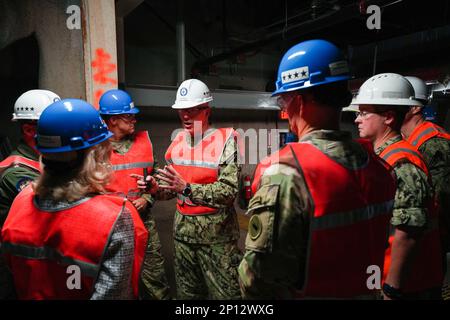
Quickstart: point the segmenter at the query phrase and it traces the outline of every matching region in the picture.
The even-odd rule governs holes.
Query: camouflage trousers
[[[186,300],[189,299],[212,299],[216,300],[233,299],[241,299],[240,290],[238,280],[238,266],[242,257],[241,253],[237,246],[237,241],[213,244],[196,244],[184,242],[174,239],[175,253],[175,271],[177,291],[177,298]]]
[[[164,259],[161,252],[161,244],[154,219],[150,212],[148,212],[144,220],[144,224],[149,233],[149,236],[140,278],[139,287],[139,295],[141,299],[156,300],[165,300],[170,298],[169,286],[165,272],[164,265]]]

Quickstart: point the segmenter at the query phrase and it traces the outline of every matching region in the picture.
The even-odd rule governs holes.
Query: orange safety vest
[[[216,182],[218,178],[220,160],[225,148],[227,141],[236,135],[234,129],[230,128],[221,128],[212,130],[203,137],[201,141],[192,147],[188,142],[191,138],[188,132],[184,130],[179,132],[169,147],[165,155],[166,162],[174,168],[183,178],[187,182],[193,184],[207,184]],[[195,204],[188,198],[178,193],[177,198],[177,209],[181,214],[188,215],[199,215],[212,214],[217,212],[216,208]]]
[[[136,133],[133,143],[130,149],[123,155],[113,151],[110,159],[114,173],[113,177],[110,183],[106,186],[106,190],[121,196],[126,196],[128,199],[133,200],[141,196],[141,192],[139,188],[138,190],[136,178],[129,176],[132,174],[136,174],[143,175],[143,169],[147,167],[147,173],[152,174],[154,163],[153,151],[152,144],[147,131],[141,131]]]
[[[420,152],[419,149],[424,143],[434,137],[439,138],[443,138],[450,141],[450,134],[443,128],[429,121],[426,121],[416,127],[410,136],[407,140],[416,150]],[[438,215],[441,215],[442,219],[440,219],[440,227],[441,239],[444,240],[440,243],[445,243],[447,238],[449,237],[448,232],[448,228],[445,224],[445,217],[447,214],[444,210],[445,208],[440,207],[441,204],[437,198],[437,202],[436,204],[438,212]]]
[[[307,257],[303,287],[295,292],[297,298],[311,297],[324,298],[354,298],[359,296],[374,295],[374,291],[368,289],[367,282],[369,275],[367,271],[370,266],[377,266],[382,270],[390,215],[392,211],[395,193],[395,180],[387,168],[374,153],[371,144],[361,143],[368,152],[368,160],[366,164],[356,169],[346,168],[309,143],[291,143],[264,161],[264,165],[256,170],[255,185],[257,187],[265,170],[273,163],[284,163],[297,168],[303,177],[310,195],[313,203],[313,210],[310,214],[309,237],[307,252]]]
[[[438,212],[436,209],[434,201],[430,200],[430,204],[428,208],[429,216],[430,221],[420,243],[419,253],[415,261],[409,276],[405,283],[403,291],[407,293],[418,293],[424,290],[431,289],[442,285],[443,275],[440,251],[440,238],[438,225]],[[414,147],[404,140],[402,140],[388,146],[380,155],[392,168],[398,163],[405,162],[409,162],[413,164],[429,175],[428,170],[422,156],[418,153]],[[388,274],[391,262],[391,253],[392,245],[394,240],[395,228],[390,227],[389,246],[385,254],[385,259],[383,281],[384,282]]]
[[[134,223],[134,257],[132,278],[133,292],[136,298],[138,294],[138,281],[148,237],[148,233],[134,207],[122,198],[109,195],[98,195],[69,209],[52,212],[43,211],[34,206],[34,193],[31,187],[27,187],[15,198],[1,233],[1,246],[13,275],[18,299],[89,299],[92,295],[95,283],[102,265],[106,248],[116,221],[125,206],[130,210]],[[71,266],[78,266],[81,274],[81,289],[69,289],[69,278],[73,272],[67,268]]]
[[[416,127],[412,133],[407,140],[417,151],[421,146],[421,145],[430,139],[434,137],[444,138],[450,141],[450,134],[446,132],[443,128],[429,121],[425,121],[425,122]]]
[[[7,169],[7,168],[18,165],[19,166],[23,166],[28,168],[34,171],[41,173],[41,170],[39,161],[32,160],[22,156],[14,155],[12,155],[0,162],[0,173]]]

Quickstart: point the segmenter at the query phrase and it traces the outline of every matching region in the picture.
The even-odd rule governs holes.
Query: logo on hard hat
[[[297,68],[284,71],[281,75],[282,81],[283,84],[301,80],[308,79],[309,77],[309,70],[308,66],[304,66],[304,67]]]
[[[188,92],[188,90],[187,89],[183,87],[183,88],[180,89],[180,95],[182,96],[186,96]]]

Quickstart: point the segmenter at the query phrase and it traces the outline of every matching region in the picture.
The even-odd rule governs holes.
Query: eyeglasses
[[[362,119],[366,119],[369,115],[374,114],[381,114],[385,112],[386,111],[380,112],[372,112],[366,111],[362,111],[360,112],[356,112],[356,118],[360,117]]]
[[[133,114],[122,114],[117,117],[125,121],[130,122],[136,120],[136,116]]]
[[[277,96],[277,104],[280,108],[281,110],[285,111],[290,104],[297,95],[296,93],[290,92],[282,94],[281,94]]]

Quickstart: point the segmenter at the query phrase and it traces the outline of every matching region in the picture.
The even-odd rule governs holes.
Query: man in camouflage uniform
[[[422,104],[414,99],[414,90],[410,83],[401,75],[390,73],[374,75],[362,85],[357,96],[351,105],[358,109],[358,115],[355,122],[358,126],[360,136],[369,140],[374,144],[375,153],[385,160],[393,168],[397,181],[397,189],[391,226],[390,246],[386,253],[385,268],[385,276],[383,290],[385,299],[421,298],[426,299],[439,297],[442,274],[441,257],[435,248],[439,248],[439,238],[438,229],[434,222],[436,211],[432,206],[433,200],[433,195],[426,165],[421,156],[407,141],[403,140],[400,134],[400,130],[406,113],[411,106]]]
[[[380,266],[383,262],[388,219],[392,206],[395,190],[394,180],[387,169],[372,151],[370,145],[353,141],[350,133],[338,130],[341,108],[348,105],[352,97],[346,86],[349,75],[347,64],[338,48],[325,40],[310,40],[292,47],[284,56],[279,66],[276,95],[282,110],[287,112],[291,129],[299,138],[299,142],[289,144],[260,163],[256,170],[252,188],[255,192],[249,204],[248,213],[252,213],[246,243],[246,251],[239,268],[240,283],[243,297],[249,299],[287,299],[307,297],[318,298],[367,298],[374,299],[376,295],[367,286],[367,268],[372,265]]]
[[[13,201],[19,192],[40,175],[39,154],[36,148],[35,138],[37,121],[40,115],[47,106],[60,99],[58,95],[48,90],[30,90],[21,95],[15,102],[14,111],[12,121],[18,121],[21,127],[22,137],[16,149],[11,153],[9,157],[0,162],[0,228],[2,227],[6,219],[8,212]],[[12,295],[11,287],[7,285],[9,281],[5,279],[5,272],[0,271],[0,298],[5,298]],[[3,264],[0,261],[0,270]]]
[[[167,198],[177,196],[178,200],[174,223],[175,271],[178,299],[239,299],[240,295],[238,282],[237,267],[241,257],[237,244],[239,233],[237,217],[233,204],[238,191],[240,167],[237,161],[238,151],[235,131],[230,128],[224,129],[209,129],[210,108],[207,103],[213,100],[207,86],[200,80],[192,79],[182,83],[178,89],[176,102],[172,107],[178,110],[184,129],[179,132],[166,152],[166,161],[168,165],[162,170],[158,170],[157,178],[162,182],[158,187],[166,191],[159,196]]]
[[[110,140],[113,148],[111,162],[115,173],[112,182],[106,187],[108,191],[126,196],[133,204],[138,211],[149,233],[147,248],[141,274],[139,295],[141,299],[163,300],[170,299],[170,291],[164,267],[164,258],[161,252],[161,244],[157,230],[155,220],[151,212],[155,200],[150,193],[142,193],[137,189],[136,178],[142,174],[144,169],[150,174],[154,174],[159,165],[153,158],[152,145],[147,131],[134,132],[136,122],[135,115],[140,109],[135,108],[130,96],[123,90],[111,90],[104,93],[99,101],[100,113],[107,123],[109,129],[114,135]]]
[[[450,249],[450,134],[438,125],[424,119],[423,110],[423,106],[412,106],[406,114],[402,127],[402,134],[406,140],[420,152],[426,163],[432,179],[432,185],[437,197],[440,212],[439,219],[441,230],[441,242],[443,257],[443,262],[444,272],[447,268],[447,260],[446,256]],[[428,94],[426,84],[420,79],[416,77],[405,77],[414,87],[416,99],[426,105],[428,101]]]

